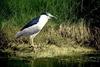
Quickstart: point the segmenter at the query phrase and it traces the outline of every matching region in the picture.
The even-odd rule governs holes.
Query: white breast
[[[49,17],[45,15],[41,15],[38,23],[37,24],[40,29],[42,29],[44,26],[48,21]]]

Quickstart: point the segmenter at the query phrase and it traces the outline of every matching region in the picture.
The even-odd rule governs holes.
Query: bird
[[[32,20],[28,22],[25,26],[21,28],[19,32],[16,33],[16,38],[20,38],[22,36],[29,36],[30,37],[30,41],[31,45],[35,46],[34,45],[33,40],[36,36],[42,29],[48,21],[49,19],[54,18],[56,19],[56,17],[52,15],[52,14],[48,12],[43,12],[45,13],[41,13],[40,16],[37,17],[32,19]]]

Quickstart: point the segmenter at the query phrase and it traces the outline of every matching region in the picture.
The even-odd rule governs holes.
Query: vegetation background
[[[100,49],[100,14],[99,9],[100,11],[100,0],[0,0],[0,48],[3,49],[7,49],[9,48],[15,51],[18,50],[22,50],[25,48],[21,49],[24,46],[19,47],[19,45],[24,44],[29,44],[28,39],[26,38],[21,39],[17,40],[16,41],[15,37],[14,37],[17,31],[30,20],[35,17],[40,15],[40,13],[45,12],[49,12],[57,17],[57,20],[52,20],[48,22],[51,22],[47,24],[39,36],[38,35],[34,42],[39,46],[39,43],[41,46],[39,47],[43,47],[48,44],[52,44],[54,45],[61,46],[63,45],[69,47],[67,46],[71,45],[75,47],[76,45],[81,46],[92,47],[98,49]],[[26,46],[29,47],[29,46],[30,45]]]

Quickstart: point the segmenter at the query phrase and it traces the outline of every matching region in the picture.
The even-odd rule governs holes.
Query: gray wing
[[[41,30],[37,27],[39,26],[33,26],[35,27],[30,27],[25,29],[21,31],[16,34],[16,38],[19,38],[21,36],[29,36],[37,33]]]

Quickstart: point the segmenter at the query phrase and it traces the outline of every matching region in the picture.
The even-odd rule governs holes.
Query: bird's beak
[[[56,19],[58,18],[52,15],[49,16]]]

